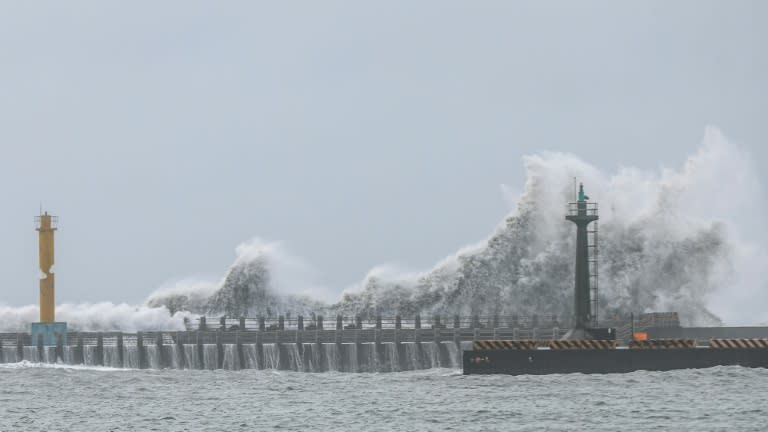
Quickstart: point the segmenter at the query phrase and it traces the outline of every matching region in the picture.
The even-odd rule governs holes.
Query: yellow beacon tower
[[[32,324],[31,332],[33,344],[51,346],[66,342],[67,323],[55,322],[55,276],[53,270],[55,261],[54,256],[54,234],[57,229],[58,218],[46,212],[35,218],[36,228],[39,234],[39,265],[41,272],[41,278],[39,282],[40,304],[40,322]]]

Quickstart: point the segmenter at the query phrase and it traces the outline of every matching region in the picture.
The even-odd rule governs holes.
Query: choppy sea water
[[[626,430],[641,431],[679,430],[688,431],[768,431],[768,370],[725,366],[711,369],[602,375],[496,376],[463,376],[460,370],[446,369],[393,373],[305,373],[268,370],[214,371],[178,370],[130,370],[22,363],[0,365],[0,431],[247,431],[271,430],[358,431],[571,431],[575,430],[606,431]]]

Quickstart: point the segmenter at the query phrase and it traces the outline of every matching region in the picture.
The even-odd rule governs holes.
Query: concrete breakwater
[[[211,331],[120,333],[69,333],[66,339],[60,338],[56,346],[45,346],[39,341],[33,341],[29,334],[0,334],[0,362],[11,363],[22,361],[144,369],[269,369],[314,372],[336,371],[343,372],[391,372],[435,368],[461,368],[461,350],[474,340],[487,339],[556,338],[564,333],[559,329],[446,329],[332,330],[300,331],[293,330],[258,332],[246,331]]]

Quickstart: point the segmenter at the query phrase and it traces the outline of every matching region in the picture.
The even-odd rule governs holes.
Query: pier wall
[[[52,346],[37,344],[28,333],[0,333],[0,363],[12,363],[22,361],[143,369],[272,369],[311,372],[339,371],[344,372],[382,372],[437,368],[461,368],[461,350],[467,348],[475,340],[526,340],[557,339],[565,333],[564,329],[438,328],[375,329],[246,331],[235,330],[121,333],[111,332],[72,332]]]

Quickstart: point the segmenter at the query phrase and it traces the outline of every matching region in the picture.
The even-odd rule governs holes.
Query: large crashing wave
[[[609,175],[569,154],[544,153],[524,158],[527,178],[523,194],[514,198],[515,205],[510,214],[487,240],[465,248],[426,271],[408,274],[386,266],[375,267],[360,283],[345,291],[337,302],[307,274],[307,267],[278,244],[255,240],[239,245],[235,262],[221,281],[180,281],[152,293],[143,306],[132,308],[125,305],[83,305],[68,319],[79,330],[183,328],[183,320],[193,318],[192,314],[243,316],[320,313],[330,316],[335,313],[368,315],[461,314],[547,314],[570,315],[573,305],[573,280],[576,228],[564,219],[565,204],[573,199],[574,177],[583,182],[589,195],[600,204],[600,316],[655,311],[677,311],[686,325],[718,324],[722,317],[726,322],[747,324],[768,321],[768,293],[761,273],[768,263],[762,224],[762,194],[755,168],[744,151],[728,142],[716,128],[707,129],[702,147],[678,170],[645,171],[625,167]],[[14,328],[34,320],[36,309],[30,308],[0,308],[0,316],[11,316]]]
[[[199,313],[219,313],[236,316],[265,314],[318,312],[370,315],[417,314],[571,314],[575,245],[575,227],[564,219],[565,203],[573,199],[573,178],[584,182],[588,192],[600,205],[600,310],[601,316],[651,311],[678,311],[684,324],[718,324],[717,308],[710,305],[714,294],[733,288],[760,290],[762,286],[740,286],[739,274],[755,272],[742,266],[737,252],[745,247],[737,232],[743,215],[730,210],[753,210],[759,194],[757,177],[747,155],[722,137],[718,129],[708,128],[702,148],[678,171],[645,172],[626,167],[609,176],[574,156],[560,153],[545,153],[524,158],[528,180],[514,210],[487,240],[447,258],[430,270],[415,274],[399,274],[386,267],[374,268],[360,284],[344,293],[339,303],[326,304],[300,296],[283,294],[285,287],[271,283],[278,260],[270,250],[275,246],[252,243],[240,247],[250,252],[241,253],[218,291],[204,302],[187,307]],[[155,296],[150,304],[170,304],[170,300]],[[760,251],[761,265],[766,263]]]

